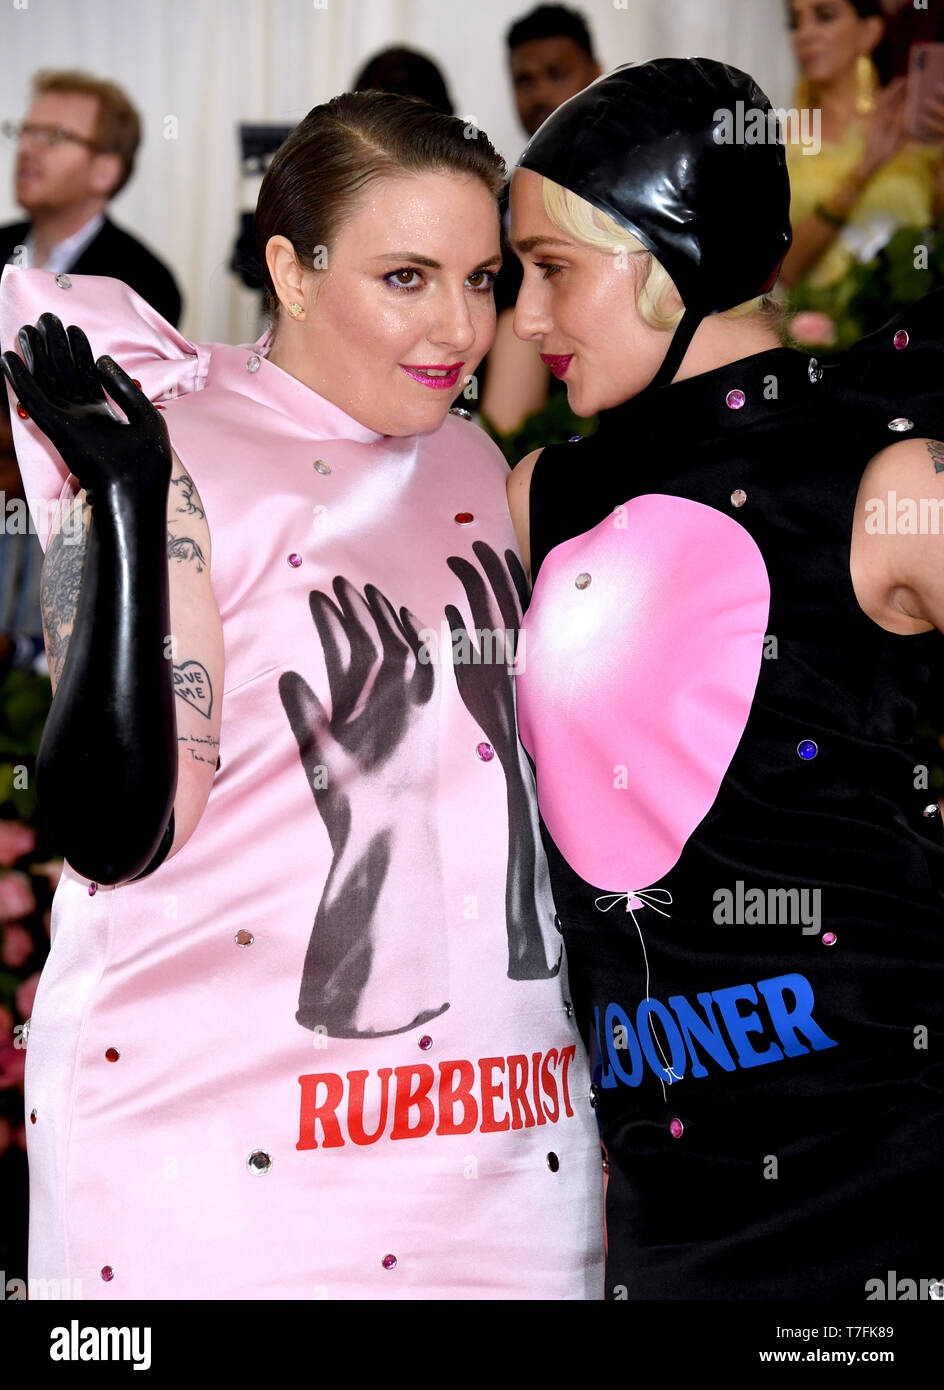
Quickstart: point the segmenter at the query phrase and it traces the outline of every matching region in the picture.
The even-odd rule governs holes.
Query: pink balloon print
[[[710,809],[743,733],[758,678],[769,611],[769,579],[761,553],[747,530],[723,512],[687,499],[653,493],[632,499],[591,529],[550,551],[540,570],[524,622],[525,660],[515,682],[520,739],[535,763],[539,808],[551,836],[572,867],[589,883],[611,893],[630,893],[658,883],[677,861],[686,842]]]

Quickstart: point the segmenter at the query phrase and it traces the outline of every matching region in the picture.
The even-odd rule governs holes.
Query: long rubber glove
[[[72,636],[37,755],[37,795],[49,829],[71,866],[80,874],[101,884],[113,884],[149,874],[165,857],[174,841],[173,807],[177,783],[177,736],[172,677],[166,530],[166,509],[173,459],[166,425],[161,415],[110,356],[94,360],[86,335],[74,325],[65,330],[56,315],[43,313],[34,327],[23,326],[17,335],[26,365],[10,350],[0,357],[3,371],[32,421],[47,435],[85,491],[92,517]],[[110,411],[102,385],[128,416],[125,424]]]

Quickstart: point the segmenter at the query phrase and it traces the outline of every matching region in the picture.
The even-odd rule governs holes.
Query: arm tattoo
[[[211,716],[213,701],[212,685],[206,668],[197,660],[189,660],[181,664],[175,664],[173,668],[173,681],[175,693],[183,699],[184,703],[193,708],[209,720]]]
[[[192,560],[196,562],[198,572],[202,572],[205,564],[205,557],[198,543],[192,538],[177,538],[168,530],[167,535],[168,557],[181,561]]]
[[[191,735],[189,736],[178,736],[178,745],[183,744],[193,761],[202,761],[216,767],[219,761],[216,751],[219,746],[219,741],[210,736],[202,737]],[[181,754],[184,749],[180,749]]]
[[[172,485],[179,486],[183,505],[177,508],[178,512],[189,515],[196,515],[199,519],[203,519],[205,515],[200,504],[200,498],[191,479],[185,473],[171,480]]]
[[[935,474],[944,472],[944,444],[934,441],[927,441],[927,447],[934,465]]]
[[[48,659],[54,680],[57,684],[64,665],[73,628],[87,549],[89,512],[84,504],[78,503],[72,514],[72,526],[58,531],[48,543],[41,573],[41,608],[46,637]]]

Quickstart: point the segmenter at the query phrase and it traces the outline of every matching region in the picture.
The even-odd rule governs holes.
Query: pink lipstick
[[[554,375],[559,378],[563,378],[565,375],[573,358],[573,354],[563,355],[552,355],[541,353],[540,355],[541,359],[549,368]]]
[[[458,381],[463,362],[450,365],[440,364],[398,364],[405,372],[416,380],[433,389],[441,389],[454,388]]]

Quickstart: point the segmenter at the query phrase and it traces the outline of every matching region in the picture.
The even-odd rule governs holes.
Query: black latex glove
[[[64,856],[79,874],[104,884],[115,884],[156,868],[171,847],[177,776],[177,735],[169,642],[170,626],[165,513],[173,462],[167,427],[161,415],[111,357],[93,359],[86,335],[74,324],[66,330],[55,314],[43,313],[34,327],[21,327],[18,339],[26,365],[10,350],[1,355],[2,370],[33,423],[46,434],[87,493],[91,522],[72,635],[36,760],[37,791],[43,815]],[[128,417],[126,424],[110,413],[103,385]]]

